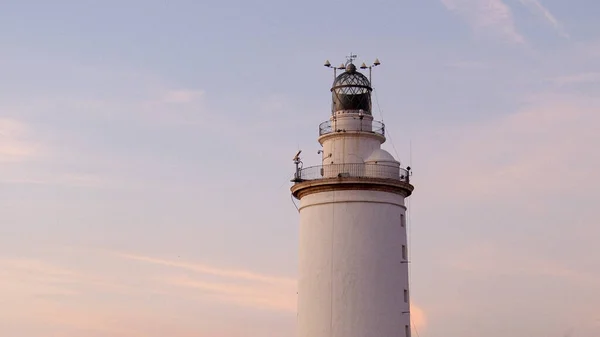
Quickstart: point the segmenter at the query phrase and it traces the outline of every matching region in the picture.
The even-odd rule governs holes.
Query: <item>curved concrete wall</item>
[[[338,115],[332,122],[333,133],[328,136],[322,143],[323,149],[323,164],[362,163],[375,150],[380,148],[382,143],[382,138],[374,137],[365,131],[372,129],[372,122],[373,118],[370,116],[365,116],[361,119],[357,113],[348,113],[343,115]],[[336,132],[336,130],[347,130],[347,132]]]
[[[300,236],[298,300],[298,337],[396,337],[405,335],[405,326],[409,324],[409,304],[403,292],[408,289],[408,265],[403,258],[403,245],[406,250],[406,227],[401,226],[401,215],[405,214],[404,197],[393,193],[364,190],[351,190],[310,194],[300,200]]]

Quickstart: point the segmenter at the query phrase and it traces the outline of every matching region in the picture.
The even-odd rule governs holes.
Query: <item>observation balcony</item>
[[[410,168],[405,169],[396,165],[372,163],[352,163],[348,164],[330,164],[305,168],[297,167],[296,172],[292,181],[294,183],[291,189],[292,194],[297,200],[309,194],[330,191],[353,190],[372,190],[389,192],[399,194],[405,197],[410,196],[414,188],[410,183]]]
[[[319,136],[321,136],[335,132],[357,131],[364,132],[368,132],[380,135],[385,137],[385,127],[384,123],[379,121],[369,120],[365,118],[358,123],[350,123],[346,121],[339,120],[335,122],[329,120],[324,122],[319,125]]]
[[[363,178],[386,179],[409,183],[409,171],[403,168],[397,166],[368,163],[352,163],[350,164],[330,164],[303,168],[299,168],[294,176],[292,182],[297,183],[308,181],[327,179],[350,178]]]

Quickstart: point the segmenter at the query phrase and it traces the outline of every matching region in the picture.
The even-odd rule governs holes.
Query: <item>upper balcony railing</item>
[[[391,179],[409,183],[409,171],[398,166],[368,163],[353,163],[351,164],[329,164],[298,169],[294,177],[293,182],[299,182],[313,180],[341,178],[368,178]]]
[[[385,126],[383,122],[377,121],[370,121],[364,120],[359,123],[355,123],[349,124],[350,123],[333,122],[329,120],[324,122],[319,125],[319,136],[335,132],[356,131],[369,132],[385,136]]]

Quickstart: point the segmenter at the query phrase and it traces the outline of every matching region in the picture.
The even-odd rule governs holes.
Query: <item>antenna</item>
[[[323,63],[325,67],[333,69],[334,73],[334,81],[337,76],[337,70],[345,70],[348,65],[353,63],[357,58],[358,56],[355,54],[351,52],[347,57],[346,55],[346,62],[342,63],[338,66],[337,67],[333,66],[329,60],[327,60]],[[360,67],[362,69],[369,69],[369,80],[371,83],[371,70],[372,68],[380,65],[381,64],[378,58],[376,58],[372,65],[368,66],[363,62]]]
[[[357,57],[357,55],[356,55],[351,52],[350,55],[346,56],[347,61],[345,65],[347,66],[349,64],[353,63],[353,62]]]
[[[303,164],[300,158],[300,153],[301,155],[302,150],[298,150],[298,151],[295,156],[294,155],[293,161],[296,167],[296,171],[293,179],[292,182],[299,182],[303,181],[301,178],[301,172]]]

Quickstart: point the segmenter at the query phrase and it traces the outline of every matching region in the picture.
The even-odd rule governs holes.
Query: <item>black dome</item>
[[[333,112],[341,110],[363,110],[366,114],[371,114],[371,89],[370,82],[366,76],[361,73],[356,71],[356,67],[352,64],[349,64],[346,68],[345,72],[336,77],[336,78],[331,89],[332,93],[332,110]]]

